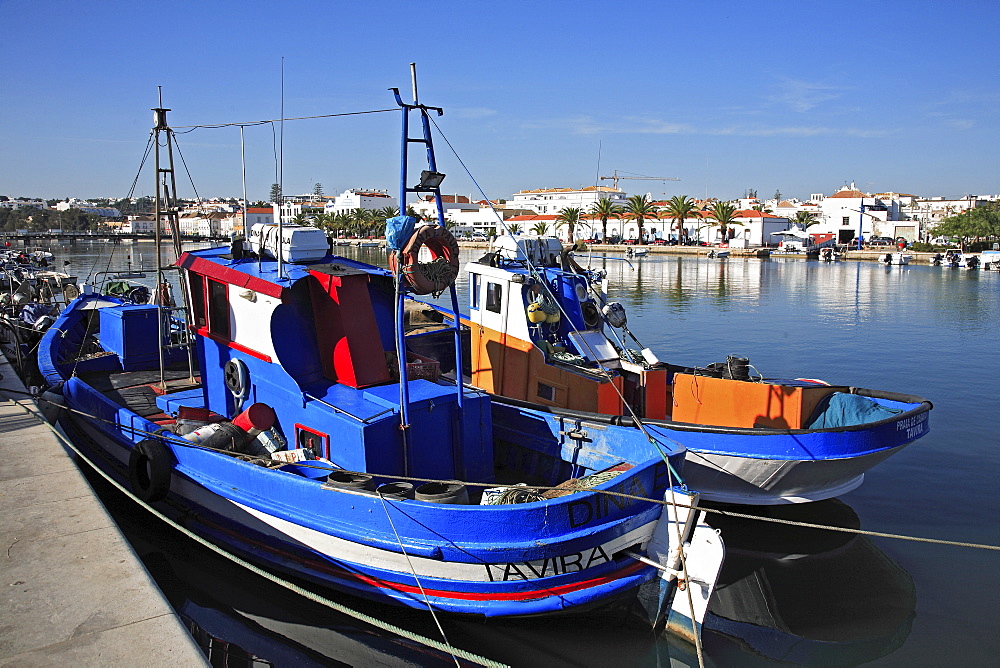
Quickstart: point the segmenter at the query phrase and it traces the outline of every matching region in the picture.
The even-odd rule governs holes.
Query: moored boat
[[[60,420],[87,458],[144,500],[197,533],[254,562],[343,592],[404,606],[491,617],[558,614],[618,603],[636,604],[650,622],[696,634],[722,560],[721,538],[701,519],[696,494],[682,486],[683,448],[631,427],[610,427],[606,421],[571,418],[501,400],[441,379],[436,363],[413,356],[397,326],[406,299],[427,281],[437,292],[448,291],[456,308],[457,246],[442,225],[425,225],[395,239],[400,264],[394,272],[329,254],[324,232],[314,228],[278,224],[252,230],[250,249],[244,243],[183,253],[178,260],[188,305],[178,310],[88,291],[66,307],[40,344],[39,367],[68,409]],[[431,148],[426,106],[405,103],[395,94],[404,118],[403,147],[412,141],[405,126],[410,111],[422,115],[425,145]],[[421,244],[443,255],[445,265],[416,261]],[[168,132],[164,109],[157,109],[157,132]],[[404,161],[400,202],[408,194]],[[678,576],[686,582],[684,596],[676,595]]]
[[[659,361],[653,351],[643,347],[628,328],[623,306],[607,300],[603,274],[581,268],[554,238],[499,239],[493,255],[467,265],[471,290],[469,316],[471,363],[468,376],[472,386],[568,417],[604,415],[612,424],[642,424],[646,430],[686,446],[685,478],[706,500],[761,505],[806,502],[834,497],[858,487],[869,469],[928,432],[930,403],[920,397],[809,380],[764,378],[752,372],[747,359],[736,356],[704,367],[684,366]],[[441,318],[453,317],[437,308]],[[430,345],[422,354],[434,355]]]
[[[901,252],[884,253],[878,257],[878,261],[885,264],[890,265],[907,266],[912,258],[912,255]]]

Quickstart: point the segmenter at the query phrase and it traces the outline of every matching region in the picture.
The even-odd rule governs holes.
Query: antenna
[[[417,82],[416,71],[416,63],[410,63],[411,78],[411,82],[414,105],[419,105]]]
[[[284,110],[284,56],[281,57],[281,75],[280,128],[279,153],[279,183],[278,204],[279,210],[277,236],[276,244],[277,268],[278,278],[283,277],[283,221],[282,209],[283,203],[283,135],[285,115]]]

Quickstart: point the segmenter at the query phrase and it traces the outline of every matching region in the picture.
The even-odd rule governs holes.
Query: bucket
[[[376,490],[377,494],[388,499],[401,500],[413,499],[415,494],[413,484],[406,482],[391,482],[380,485]]]
[[[373,478],[370,474],[342,471],[333,471],[327,477],[326,482],[332,486],[346,489],[363,490],[370,491],[375,488]]]
[[[433,503],[450,504],[469,504],[469,499],[467,489],[463,484],[452,483],[431,482],[433,483],[426,483],[417,488],[415,494],[416,500]]]

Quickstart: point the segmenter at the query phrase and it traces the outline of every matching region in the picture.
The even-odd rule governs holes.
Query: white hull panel
[[[774,505],[825,500],[853,490],[863,482],[864,473],[905,446],[901,446],[862,456],[842,459],[798,460],[760,459],[756,458],[687,451],[683,475],[688,486],[699,491],[703,500],[725,503],[761,505]]]

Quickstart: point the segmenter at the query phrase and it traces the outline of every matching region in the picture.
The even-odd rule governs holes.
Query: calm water
[[[740,353],[766,376],[820,378],[831,382],[921,395],[934,403],[929,434],[867,474],[864,485],[837,501],[769,511],[772,515],[891,533],[1000,545],[1000,440],[995,419],[1000,411],[1000,273],[922,267],[886,267],[874,263],[741,260],[654,256],[631,261],[593,259],[609,271],[611,297],[626,306],[631,330],[664,361],[700,366]],[[754,522],[716,519],[729,551],[705,636],[706,658],[715,665],[996,665],[1000,652],[1000,552],[790,529]],[[149,520],[109,491],[102,492],[146,563],[202,643],[237,666],[248,653],[274,665],[433,665],[448,659],[406,641],[377,634],[231,567]],[[668,661],[691,661],[680,649],[613,615],[564,620],[483,624],[446,619],[447,637],[457,646],[515,665],[663,665]],[[151,244],[118,247],[109,263],[107,246],[78,246],[64,252],[76,274],[125,268],[128,255],[135,265],[154,261]],[[426,614],[368,607],[364,609],[437,638]],[[385,262],[380,250],[340,249],[375,264]],[[483,252],[465,250],[463,261]],[[466,285],[458,284],[464,309]]]

